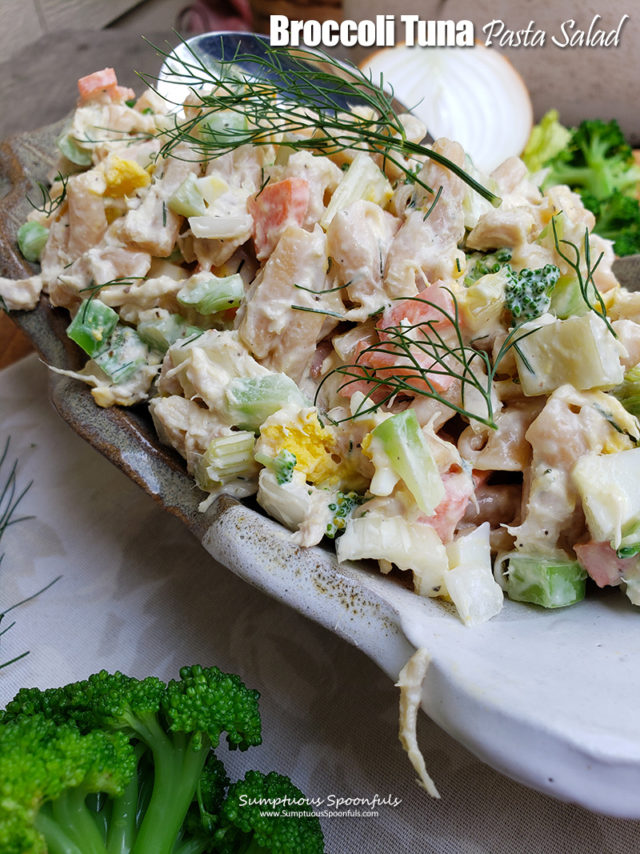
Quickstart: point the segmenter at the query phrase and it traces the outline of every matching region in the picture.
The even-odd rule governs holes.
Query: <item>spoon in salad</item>
[[[359,68],[313,50],[273,48],[266,36],[252,33],[212,32],[181,42],[172,52],[162,53],[164,61],[154,87],[179,113],[188,91],[197,95],[194,105],[201,108],[184,120],[176,118],[174,126],[164,130],[166,141],[160,154],[167,156],[179,142],[185,141],[207,158],[230,152],[245,144],[256,146],[272,145],[275,136],[286,136],[288,148],[332,156],[348,149],[378,154],[410,183],[436,196],[420,174],[419,163],[428,158],[447,168],[493,205],[498,206],[502,200],[461,167],[425,143],[409,139],[401,115],[406,110]]]

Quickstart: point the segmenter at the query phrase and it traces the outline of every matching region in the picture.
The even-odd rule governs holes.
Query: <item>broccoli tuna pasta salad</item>
[[[481,623],[499,613],[505,597],[546,607],[570,606],[584,597],[586,584],[620,586],[635,606],[640,602],[640,295],[621,288],[612,270],[613,242],[593,232],[595,216],[568,185],[548,185],[544,169],[534,172],[515,156],[488,175],[480,174],[455,140],[424,141],[425,129],[415,116],[393,112],[391,99],[355,69],[328,70],[301,62],[297,77],[242,76],[237,60],[212,67],[193,58],[189,68],[193,81],[182,103],[172,103],[151,86],[139,97],[119,86],[111,68],[80,79],[78,106],[59,142],[60,164],[17,236],[23,256],[41,267],[24,280],[0,279],[0,294],[7,311],[34,308],[43,291],[50,303],[71,313],[67,334],[87,355],[86,366],[71,376],[88,384],[98,407],[147,403],[159,438],[182,456],[201,491],[203,512],[220,493],[251,497],[304,548],[333,538],[338,561],[372,559],[383,573],[409,571],[416,594],[452,601],[465,624]],[[261,61],[277,65],[276,50]]]

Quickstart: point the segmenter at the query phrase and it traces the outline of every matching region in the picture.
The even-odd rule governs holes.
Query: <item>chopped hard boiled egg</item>
[[[111,154],[106,162],[104,171],[106,184],[105,195],[113,197],[130,196],[138,190],[147,186],[151,180],[149,173],[135,161],[122,158],[116,154]]]
[[[337,440],[332,429],[321,425],[315,408],[311,407],[299,408],[287,406],[268,418],[261,427],[261,435],[256,447],[256,453],[274,458],[280,451],[285,450],[293,454],[296,459],[295,469],[304,473],[307,481],[314,483],[337,482],[340,476],[339,469],[339,457],[333,458]]]

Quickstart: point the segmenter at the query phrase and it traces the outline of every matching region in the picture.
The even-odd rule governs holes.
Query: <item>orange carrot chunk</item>
[[[117,81],[116,74],[113,68],[105,68],[78,79],[78,88],[81,100],[86,100],[98,93],[104,91],[117,88]]]
[[[268,183],[256,197],[250,200],[248,207],[254,222],[254,240],[257,258],[261,260],[270,255],[286,227],[291,224],[301,226],[305,218],[309,202],[310,191],[308,183],[304,178],[292,177],[273,183]]]

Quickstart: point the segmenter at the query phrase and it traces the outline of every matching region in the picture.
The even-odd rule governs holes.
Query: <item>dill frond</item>
[[[584,271],[583,273],[582,254],[579,247],[571,241],[559,237],[556,222],[557,213],[551,220],[555,249],[559,256],[564,260],[574,273],[577,279],[582,298],[589,309],[602,319],[610,332],[617,337],[615,332],[608,318],[605,304],[602,295],[596,285],[593,276],[603,257],[604,253],[600,253],[596,261],[592,265],[589,229],[585,227],[584,246]],[[560,245],[567,246],[567,251],[562,249]],[[595,304],[591,299],[595,297]],[[572,256],[567,253],[571,250]]]
[[[461,330],[458,304],[455,294],[446,287],[453,300],[452,312],[430,300],[419,296],[402,299],[423,304],[436,312],[435,317],[405,325],[399,324],[380,328],[381,340],[363,348],[352,363],[335,367],[324,376],[317,389],[315,400],[317,404],[324,383],[332,376],[339,375],[345,379],[337,388],[342,392],[355,384],[368,386],[363,398],[353,415],[341,420],[350,420],[355,417],[371,413],[392,402],[399,395],[433,399],[463,417],[496,429],[492,393],[493,384],[501,362],[511,348],[517,346],[517,341],[537,330],[530,330],[523,334],[516,329],[510,330],[492,363],[488,354],[465,341]],[[435,380],[439,377],[448,377],[458,382],[460,390],[460,404],[450,399],[436,387]],[[486,406],[486,416],[467,408],[465,401],[471,391],[478,393]],[[369,363],[379,357],[388,364],[374,365]],[[448,330],[445,335],[440,327]]]
[[[21,488],[18,484],[17,472],[18,460],[16,459],[12,464],[0,488],[0,542],[9,526],[34,518],[32,516],[22,515],[17,515],[19,506],[31,487],[33,482],[31,481]],[[0,625],[7,614],[39,596],[59,580],[61,576],[58,576],[42,588],[34,593],[17,602],[0,612]],[[0,473],[8,460],[11,437],[7,437],[0,458]],[[6,661],[0,663],[0,670],[7,667],[28,655],[29,651],[27,650]],[[0,639],[15,625],[15,620],[0,630]],[[0,556],[0,566],[4,558],[4,552]]]
[[[407,140],[404,127],[393,109],[393,95],[384,91],[365,73],[351,64],[337,61],[327,54],[298,48],[287,50],[263,43],[261,55],[243,50],[241,44],[226,58],[221,36],[220,60],[208,65],[186,42],[189,58],[177,60],[171,53],[153,46],[167,61],[168,81],[187,82],[195,101],[195,116],[183,119],[174,114],[174,124],[160,132],[164,140],[159,157],[172,155],[180,143],[187,142],[199,158],[206,160],[232,151],[243,145],[264,146],[284,138],[288,147],[323,155],[334,155],[345,150],[358,151],[381,155],[383,160],[394,165],[409,182],[420,185],[427,193],[433,192],[407,160],[416,156],[430,158],[454,173],[473,189],[496,206],[502,201],[454,162],[427,146]],[[238,114],[247,119],[244,126],[228,126],[207,134],[207,120],[221,112]],[[357,115],[349,111],[349,106],[367,107]],[[158,78],[141,75],[151,87]],[[210,95],[201,87],[214,88]]]
[[[68,176],[63,176],[59,171],[54,181],[59,181],[62,186],[61,192],[52,197],[50,189],[44,184],[38,181],[37,185],[40,191],[41,199],[39,203],[34,202],[27,194],[27,200],[33,208],[48,217],[52,216],[62,205],[66,198],[67,192]]]

